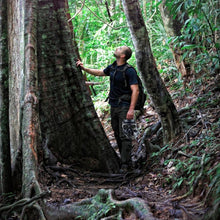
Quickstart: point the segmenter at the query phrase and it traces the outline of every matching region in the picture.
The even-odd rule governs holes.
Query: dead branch
[[[92,172],[94,173],[86,174],[86,176],[91,177],[100,177],[115,178],[123,176],[121,175],[123,174],[117,174],[105,173],[101,173],[97,172],[99,173],[95,172],[96,173]]]
[[[191,187],[189,191],[183,195],[176,197],[175,197],[170,200],[171,202],[178,201],[179,201],[186,198],[187,197],[193,192],[193,187]]]
[[[192,158],[190,157],[192,156],[188,155],[182,151],[178,151],[178,154],[184,156],[188,158]]]
[[[111,14],[109,8],[108,3],[109,2],[105,1],[106,8],[109,18],[112,23],[113,20],[111,18]]]
[[[216,176],[213,181],[213,183],[208,190],[208,192],[207,192],[204,200],[206,203],[207,199],[208,197],[209,199],[209,196],[212,190],[216,184],[218,180],[218,179]]]
[[[174,148],[177,146],[178,146],[181,141],[185,138],[186,138],[186,137],[191,130],[198,125],[201,121],[201,118],[199,121],[188,130],[180,140],[179,139],[177,143],[176,141],[176,143],[173,147],[172,153],[178,152],[178,151],[182,149],[182,146],[178,148]]]
[[[180,205],[178,205],[178,208],[182,209],[186,215],[187,217],[187,219],[196,220],[197,218],[188,211],[184,206]]]
[[[121,214],[117,214],[106,217],[105,217],[100,220],[107,220],[118,219],[122,219],[122,212]]]

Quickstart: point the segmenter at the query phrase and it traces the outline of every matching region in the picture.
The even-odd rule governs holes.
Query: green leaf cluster
[[[168,40],[174,44],[174,48],[181,48],[183,52],[182,60],[187,60],[194,65],[194,70],[196,74],[207,71],[207,70],[211,73],[217,71],[220,65],[219,61],[220,59],[219,37],[220,27],[220,18],[219,20],[220,13],[219,2],[216,0],[212,0],[208,2],[203,0],[189,0],[185,1],[181,0],[174,0],[170,1],[167,1],[167,5],[172,13],[174,18],[179,14],[181,14],[180,18],[184,24],[180,36],[173,37]]]
[[[215,203],[219,202],[220,194],[220,165],[216,159],[219,152],[220,147],[218,138],[216,140],[216,134],[219,126],[219,122],[215,122],[217,123],[213,123],[212,127],[206,131],[206,134],[199,136],[191,141],[189,144],[183,145],[177,149],[171,145],[167,145],[163,147],[160,151],[152,154],[151,158],[157,163],[156,157],[160,161],[162,157],[166,158],[163,163],[164,169],[167,169],[168,174],[165,179],[166,179],[166,185],[170,184],[171,192],[180,189],[184,186],[187,190],[187,195],[198,190],[199,182],[208,185],[208,190],[206,190],[206,194],[205,199],[209,197],[213,199]]]
[[[114,61],[113,53],[116,47],[124,45],[130,46],[134,52],[134,48],[127,23],[126,18],[119,0],[115,0],[115,5],[113,5],[113,1],[107,1],[108,3],[112,21],[111,22],[106,9],[105,1],[91,0],[93,1],[85,1],[85,4],[82,10],[72,21],[73,22],[75,38],[79,49],[81,58],[85,66],[92,68],[103,69]],[[176,68],[172,60],[172,54],[167,43],[167,37],[164,29],[159,11],[158,6],[154,0],[151,4],[147,3],[145,6],[141,3],[141,8],[146,7],[146,24],[148,31],[150,40],[155,58],[159,64],[159,71],[164,74],[170,72],[172,76],[174,71],[176,73]],[[102,82],[101,86],[95,86],[96,93],[101,95],[97,97],[92,96],[96,100],[104,100],[108,93],[109,81],[108,77],[104,78],[100,77],[95,77],[87,74],[88,81]],[[70,12],[72,16],[79,10],[82,4],[82,1],[76,1],[69,0]],[[135,54],[133,53],[132,57],[130,58],[129,63],[137,69],[136,66]]]

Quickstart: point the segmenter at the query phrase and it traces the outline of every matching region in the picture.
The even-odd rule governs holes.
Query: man
[[[130,120],[134,118],[134,111],[136,103],[138,98],[139,92],[137,74],[134,68],[130,66],[127,68],[125,68],[127,64],[127,60],[131,57],[132,53],[131,49],[126,46],[116,48],[114,54],[116,61],[103,70],[86,68],[79,59],[76,64],[83,70],[90,74],[97,76],[110,76],[110,84],[109,103],[111,107],[111,123],[121,156],[121,171],[126,172],[130,165],[131,159],[132,140],[128,138],[123,134],[122,127],[122,123],[124,119]],[[124,100],[120,98],[124,95],[130,95],[130,100]],[[125,70],[125,75],[123,75],[123,70]]]

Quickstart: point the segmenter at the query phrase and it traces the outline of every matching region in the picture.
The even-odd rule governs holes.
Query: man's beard
[[[114,53],[115,54],[113,54],[116,59],[120,57],[118,55]]]

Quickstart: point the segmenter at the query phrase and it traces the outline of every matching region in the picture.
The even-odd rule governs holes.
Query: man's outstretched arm
[[[107,76],[105,75],[103,70],[95,69],[88,68],[84,67],[83,63],[79,60],[76,62],[76,65],[81,67],[81,69],[90,74],[96,76]]]

